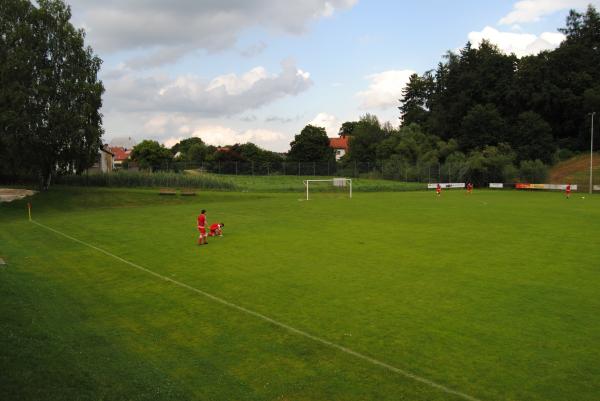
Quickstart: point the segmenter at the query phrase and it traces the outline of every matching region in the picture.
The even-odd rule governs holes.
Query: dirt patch
[[[37,191],[30,190],[24,189],[20,189],[0,188],[0,202],[10,202],[16,200],[21,199],[27,196],[31,196],[37,193]]]
[[[559,163],[553,167],[549,174],[550,182],[557,182],[565,183],[570,180],[574,180],[578,174],[585,173],[587,174],[589,170],[589,154],[585,155],[581,155]],[[600,166],[600,154],[594,152],[593,165],[594,173]]]

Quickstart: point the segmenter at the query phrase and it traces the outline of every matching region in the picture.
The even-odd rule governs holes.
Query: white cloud
[[[245,143],[250,142],[264,146],[268,146],[273,142],[283,139],[285,135],[279,132],[262,129],[251,129],[239,131],[229,127],[218,125],[203,125],[195,128],[191,134],[186,136],[172,136],[162,140],[165,146],[171,147],[183,139],[190,137],[196,137],[200,138],[206,143],[210,145],[217,146],[232,145],[236,143]]]
[[[223,50],[234,46],[239,35],[248,28],[257,27],[294,34],[303,33],[310,22],[315,19],[331,16],[336,11],[351,8],[357,0],[310,0],[296,1],[266,0],[227,0],[223,1],[203,0],[182,0],[160,1],[134,0],[123,1],[119,0],[70,0],[76,19],[75,24],[88,27],[88,38],[95,49],[100,52],[111,52],[124,50],[158,48],[160,53],[166,48],[175,46],[187,49],[203,49],[209,51]]]
[[[475,48],[479,47],[483,40],[487,40],[500,48],[505,53],[509,54],[513,53],[519,57],[537,54],[545,50],[551,50],[559,46],[561,42],[566,38],[562,33],[555,33],[545,32],[538,36],[533,34],[509,32],[503,32],[491,27],[487,26],[481,31],[476,31],[469,33],[468,38]]]
[[[279,147],[281,141],[287,136],[277,131],[260,128],[238,129],[230,127],[218,122],[214,124],[203,119],[188,115],[177,113],[160,113],[160,114],[147,117],[143,127],[144,137],[151,137],[158,140],[168,146],[169,148],[184,138],[193,137],[200,137],[205,143],[216,146],[231,145],[237,143],[242,143],[251,142],[268,148]]]
[[[517,1],[513,6],[513,10],[499,21],[499,25],[508,25],[522,23],[534,22],[538,21],[543,17],[565,9],[580,8],[585,8],[590,3],[598,3],[597,1],[583,0],[525,0],[521,1]]]
[[[360,99],[361,103],[360,107],[363,109],[385,109],[391,107],[398,106],[398,102],[402,97],[402,91],[408,82],[410,77],[416,71],[408,70],[392,70],[370,75],[365,78],[371,81],[367,90],[359,92],[355,95]]]
[[[270,74],[262,67],[257,67],[239,76],[235,74],[226,74],[208,80],[192,75],[185,75],[174,78],[158,75],[140,76],[125,73],[113,80],[108,79],[105,83],[107,89],[105,110],[133,111],[137,112],[150,111],[186,112],[208,117],[229,116],[260,107],[283,97],[296,95],[308,89],[313,84],[309,74],[297,68],[291,60],[282,62],[282,70],[278,75]]]
[[[326,128],[325,129],[327,133],[331,137],[337,136],[339,131],[340,125],[339,120],[333,115],[321,112],[323,113],[318,113],[316,117],[311,121],[308,124],[318,127]]]

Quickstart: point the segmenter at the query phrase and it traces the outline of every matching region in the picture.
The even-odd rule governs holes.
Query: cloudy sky
[[[74,25],[86,29],[88,43],[104,61],[101,77],[106,88],[103,110],[106,143],[117,137],[131,137],[136,140],[155,139],[169,146],[184,138],[197,135],[209,144],[219,145],[250,141],[271,150],[286,151],[292,138],[308,123],[326,127],[330,136],[335,136],[342,122],[357,119],[366,112],[375,114],[382,120],[398,124],[397,100],[410,74],[434,68],[446,51],[459,49],[469,40],[476,45],[486,38],[504,50],[521,56],[556,47],[564,38],[556,29],[562,26],[570,8],[584,10],[588,2],[600,6],[600,0],[492,0],[422,0],[418,1],[362,0],[67,0],[72,8]]]

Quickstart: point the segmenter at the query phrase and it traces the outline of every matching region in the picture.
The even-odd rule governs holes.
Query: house
[[[116,146],[114,147],[110,147],[109,149],[114,155],[114,169],[118,169],[122,168],[124,162],[129,159],[131,153],[131,149],[129,149],[122,147]]]
[[[110,150],[110,149],[107,145],[103,145],[99,151],[95,163],[86,171],[95,173],[98,172],[105,173],[109,173],[113,171],[114,154]]]
[[[337,161],[342,157],[348,153],[349,147],[349,136],[343,134],[336,138],[329,138],[329,146],[334,149],[336,161]]]

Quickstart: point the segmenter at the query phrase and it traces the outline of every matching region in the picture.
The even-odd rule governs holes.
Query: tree
[[[172,155],[169,149],[166,148],[161,144],[156,141],[150,140],[144,140],[133,148],[131,154],[131,159],[137,163],[141,169],[149,169],[153,171],[167,166],[168,162],[172,161]]]
[[[551,126],[538,114],[529,110],[519,115],[512,134],[511,142],[513,147],[517,152],[519,160],[532,160],[539,159],[549,164],[552,160],[555,149]]]
[[[482,105],[479,104],[472,107],[462,121],[460,130],[459,143],[462,149],[466,150],[470,150],[478,148],[482,148],[487,145],[494,145],[505,139],[506,123],[494,105],[490,104]]]
[[[412,74],[409,79],[408,83],[402,92],[401,106],[399,108],[401,115],[402,124],[407,125],[415,123],[425,127],[429,116],[429,105],[431,101],[435,83],[431,72],[426,72],[422,78],[417,74]]]
[[[14,173],[37,174],[42,188],[48,188],[53,175],[62,172],[81,172],[94,163],[101,146],[102,126],[102,117],[99,111],[102,104],[101,98],[104,88],[97,76],[102,61],[84,43],[85,31],[75,29],[70,22],[71,10],[62,0],[38,0],[37,7],[25,0],[5,0],[0,3],[0,122],[0,166]]]
[[[324,128],[308,125],[302,129],[301,133],[295,136],[294,140],[290,144],[291,148],[288,154],[289,159],[295,161],[314,162],[331,161],[335,160],[334,150],[329,145],[329,139]]]
[[[199,142],[193,144],[189,147],[185,153],[185,159],[190,162],[195,163],[200,163],[206,160],[208,153],[208,147],[203,143],[197,143]]]
[[[344,122],[341,126],[339,130],[339,135],[350,136],[353,134],[354,129],[358,123],[359,122],[353,121],[351,122]]]
[[[354,128],[353,133],[349,142],[349,149],[348,160],[359,162],[374,162],[377,158],[377,148],[380,142],[386,138],[386,135],[381,126],[376,116],[367,113],[361,117],[359,121]]]
[[[188,151],[192,146],[197,144],[206,146],[202,139],[198,137],[191,137],[182,140],[173,146],[171,147],[171,151],[173,155],[174,155],[180,152],[184,159],[186,156]]]

